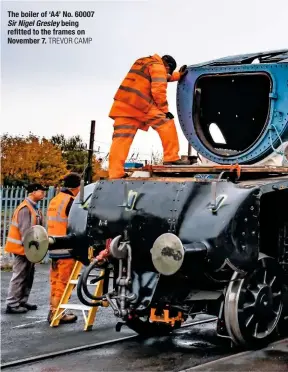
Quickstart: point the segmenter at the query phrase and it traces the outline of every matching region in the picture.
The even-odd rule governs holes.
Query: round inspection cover
[[[151,250],[152,260],[154,266],[157,271],[162,274],[167,276],[175,274],[181,267],[183,262],[185,252],[181,240],[177,236],[171,233],[164,233],[156,239]]]
[[[35,225],[28,230],[24,236],[24,240],[23,242],[25,254],[28,260],[33,263],[37,263],[43,260],[43,259],[47,253],[49,245],[49,240],[48,235],[44,227],[39,225]]]

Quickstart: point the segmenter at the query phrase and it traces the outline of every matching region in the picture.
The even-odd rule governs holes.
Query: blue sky
[[[65,1],[2,1],[1,24],[1,112],[2,132],[8,132],[12,134],[28,134],[29,130],[35,134],[49,137],[57,133],[63,133],[67,136],[80,134],[85,141],[89,140],[90,120],[96,119],[95,146],[101,146],[102,151],[108,151],[111,141],[113,122],[108,116],[115,92],[133,61],[139,57],[156,53],[173,55],[177,61],[178,67],[229,55],[242,53],[287,48],[287,24],[288,4],[287,0],[275,0],[271,2],[264,0],[245,0],[237,1],[219,0],[183,1],[179,0],[117,1],[100,1],[79,2]],[[8,10],[18,11],[73,10],[95,10],[94,19],[79,19],[80,25],[93,40],[90,45],[7,45],[7,34]],[[139,152],[143,156],[150,153],[153,148],[162,152],[160,140],[156,132],[150,128],[149,132],[137,132],[131,151]],[[176,83],[170,83],[168,90],[168,95],[170,110],[176,117],[176,123],[180,141],[182,154],[187,152],[187,143],[178,123],[176,107]]]

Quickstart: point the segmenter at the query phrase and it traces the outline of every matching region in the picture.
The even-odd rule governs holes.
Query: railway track
[[[83,351],[87,351],[103,347],[103,346],[116,344],[130,340],[135,339],[140,336],[138,334],[132,335],[110,340],[82,346],[71,348],[49,353],[27,358],[21,359],[6,363],[1,364],[1,369],[5,369],[13,367],[21,366],[45,360],[47,360]],[[217,316],[212,318],[206,319],[185,324],[180,328],[182,329],[193,326],[209,323],[215,322],[217,320]]]

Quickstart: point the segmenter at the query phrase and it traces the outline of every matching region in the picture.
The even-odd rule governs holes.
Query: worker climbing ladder
[[[98,306],[92,307],[87,306],[83,304],[70,304],[68,303],[72,293],[78,282],[78,279],[81,274],[81,270],[83,265],[80,261],[76,261],[74,267],[67,284],[64,292],[57,309],[54,315],[50,324],[51,327],[57,327],[60,322],[62,314],[68,309],[75,310],[81,310],[85,321],[84,331],[88,331],[92,330],[92,329],[96,314],[98,310]],[[98,280],[96,286],[93,296],[101,296],[103,292],[103,286],[104,280]],[[103,301],[102,307],[108,307],[110,303]],[[105,269],[100,271],[100,276],[105,275]],[[88,311],[88,315],[86,315],[85,311]],[[94,283],[89,285],[95,285]],[[96,302],[95,300],[91,302]]]

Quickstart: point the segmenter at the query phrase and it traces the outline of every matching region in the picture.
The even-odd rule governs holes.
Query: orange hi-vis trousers
[[[173,119],[167,119],[164,113],[159,110],[156,106],[152,106],[148,113],[141,117],[115,117],[113,138],[109,156],[109,178],[111,179],[123,177],[125,173],[124,170],[124,164],[126,160],[135,135],[138,129],[141,129],[145,131],[150,127],[157,131],[162,143],[164,156],[164,162],[175,161],[179,159],[179,143],[178,136],[174,121]]]
[[[56,311],[61,299],[74,267],[76,261],[72,258],[68,258],[62,259],[58,258],[56,259],[52,259],[52,262],[50,272],[50,310]]]

